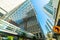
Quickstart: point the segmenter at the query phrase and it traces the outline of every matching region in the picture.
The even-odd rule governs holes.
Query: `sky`
[[[51,0],[31,0],[32,4],[34,7],[36,12],[36,16],[39,23],[40,23],[41,27],[43,30],[44,34],[48,33],[47,32],[47,30],[45,26],[46,23],[45,23],[48,17],[44,12],[43,9],[44,5],[45,5]]]
[[[0,0],[0,7],[4,9],[5,11],[9,12],[16,7],[20,5],[27,0]]]

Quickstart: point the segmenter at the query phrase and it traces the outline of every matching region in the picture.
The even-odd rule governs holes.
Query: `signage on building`
[[[54,26],[53,29],[54,32],[58,34],[60,34],[60,26]]]

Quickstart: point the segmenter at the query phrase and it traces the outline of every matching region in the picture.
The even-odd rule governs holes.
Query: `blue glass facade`
[[[23,18],[26,18],[27,16],[27,14],[32,8],[30,1],[27,1],[21,5],[10,17],[10,18],[18,24],[21,24],[19,23],[23,22]]]

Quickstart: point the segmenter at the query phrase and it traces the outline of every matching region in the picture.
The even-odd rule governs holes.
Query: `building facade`
[[[46,22],[46,28],[50,30],[49,31],[53,32],[52,31],[53,27],[55,24],[55,20],[57,15],[57,11],[59,0],[58,1],[54,0],[50,0],[48,4],[44,6],[44,10],[45,14],[49,17]]]
[[[39,0],[37,1],[31,0],[32,3],[36,11],[36,15],[39,23],[41,26],[40,27],[42,30],[44,35],[47,36],[48,33],[53,32],[53,26],[55,26],[56,22],[55,24],[57,13],[57,11],[59,0],[49,0],[51,1],[45,0],[47,1],[41,0],[43,1]],[[42,4],[42,5],[41,6],[41,4]]]
[[[59,17],[60,13],[59,10],[60,12],[60,2],[59,0],[58,5],[56,17],[55,25],[60,25],[59,22],[60,24],[60,15]]]
[[[41,39],[43,35],[42,34],[37,21],[36,17],[36,13],[32,4],[30,1],[31,0],[28,0],[26,1],[22,4],[17,7],[11,11],[10,10],[9,14],[5,15],[3,19],[8,22],[14,25],[15,25],[20,28],[27,31],[28,32],[30,32],[36,35],[37,37],[37,38]]]

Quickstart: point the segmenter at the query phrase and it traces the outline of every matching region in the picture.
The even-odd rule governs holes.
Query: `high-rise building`
[[[58,3],[57,13],[56,16],[55,25],[60,25],[60,0]]]
[[[25,30],[34,34],[39,38],[42,38],[43,35],[40,34],[42,34],[37,21],[36,17],[36,13],[32,4],[30,1],[31,0],[28,0],[26,1],[20,5],[17,6],[19,7],[17,7],[11,11],[10,10],[9,14],[5,15],[3,19],[6,21],[8,21],[8,22],[21,28],[24,30]]]
[[[53,27],[56,23],[55,24],[56,18],[57,15],[58,17],[57,13],[59,0],[51,0],[49,1],[45,0],[47,1],[41,0],[43,1],[38,0],[38,1],[31,0],[32,3],[36,11],[37,18],[40,25],[41,25],[40,28],[41,28],[44,35],[47,36],[46,34],[50,33],[51,32],[52,32]],[[47,3],[47,4],[46,5],[46,3]]]
[[[17,27],[23,29],[23,33],[25,29],[27,32],[30,32],[36,35],[37,33],[40,33],[39,35],[41,35],[39,26],[38,26],[37,19],[36,19],[35,11],[31,3],[30,0],[23,1],[23,3],[21,5],[20,4],[18,4],[14,6],[14,5],[12,7],[15,7],[11,9],[9,8],[0,7],[3,8],[5,10],[4,12],[7,11],[7,13],[2,17],[2,19],[14,25],[16,25],[16,27],[15,28]],[[9,29],[10,28],[10,30],[15,30],[15,29],[13,29],[11,27],[6,28]],[[16,32],[21,32],[21,30],[17,29]],[[25,36],[31,37],[29,36],[30,33],[27,33],[28,35]],[[20,33],[18,33],[19,35]],[[14,3],[14,4],[16,4]],[[31,29],[29,30],[29,29]],[[18,2],[17,3],[18,3]],[[6,6],[7,7],[7,6]],[[10,10],[9,9],[10,9]],[[1,12],[2,12],[2,11]],[[25,32],[26,33],[26,32]]]
[[[14,13],[5,18],[7,22],[8,20],[10,23],[11,20],[17,24],[19,24],[17,25],[23,28],[24,26],[23,25],[27,26],[26,25],[26,21],[30,18],[36,15],[35,14],[35,13],[32,5],[30,1],[31,0],[27,0],[29,1],[25,1],[21,6],[19,6],[15,12],[12,12]],[[25,22],[24,23],[24,24],[21,23]]]
[[[44,6],[44,10],[45,14],[49,17],[46,22],[46,25],[45,25],[48,31],[49,28],[49,31],[53,32],[52,31],[53,27],[55,24],[55,22],[57,11],[59,0],[55,1],[57,0],[50,0],[50,2],[46,5]]]

